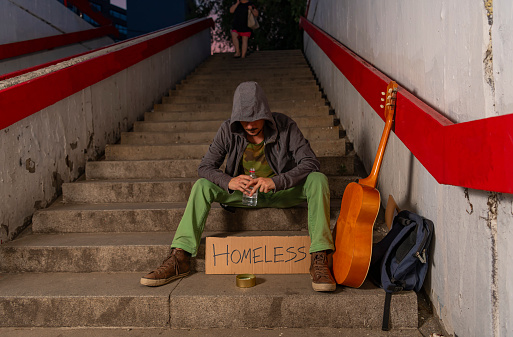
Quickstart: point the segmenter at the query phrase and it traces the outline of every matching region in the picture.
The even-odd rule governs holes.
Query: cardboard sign
[[[228,237],[224,238],[212,237],[206,237],[205,274],[239,274],[243,273],[262,274],[296,274],[309,273],[310,262],[311,262],[309,251],[310,245],[310,238],[307,236],[258,236],[254,237]]]

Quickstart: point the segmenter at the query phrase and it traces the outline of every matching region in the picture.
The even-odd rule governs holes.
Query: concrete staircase
[[[157,104],[152,112],[145,112],[144,121],[135,123],[133,132],[122,133],[120,144],[110,145],[105,150],[105,160],[87,163],[85,176],[77,182],[64,184],[62,198],[47,209],[39,211],[33,217],[32,232],[0,247],[0,327],[160,327],[183,328],[329,327],[336,328],[380,328],[385,293],[367,281],[359,290],[338,286],[336,293],[314,293],[308,275],[257,275],[257,286],[246,289],[236,288],[234,275],[205,275],[204,270],[204,244],[193,264],[195,274],[157,289],[139,285],[140,277],[159,265],[167,255],[174,232],[182,215],[191,188],[197,177],[197,167],[222,121],[230,117],[233,91],[244,80],[255,80],[265,89],[272,110],[285,113],[295,119],[320,159],[323,171],[329,178],[332,200],[331,215],[333,224],[337,220],[342,194],[347,183],[354,180],[355,157],[344,139],[342,130],[333,118],[310,69],[300,51],[255,52],[246,59],[233,59],[230,54],[214,54]],[[252,235],[307,235],[307,213],[305,206],[288,209],[237,210],[234,214],[213,204],[203,236]],[[417,328],[417,296],[410,291],[393,296],[391,320],[393,328]]]

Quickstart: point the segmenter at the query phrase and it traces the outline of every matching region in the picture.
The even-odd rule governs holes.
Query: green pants
[[[310,253],[325,250],[334,250],[333,240],[330,230],[330,195],[327,177],[323,173],[314,172],[309,174],[304,183],[289,189],[276,192],[259,193],[256,208],[270,207],[275,208],[288,208],[307,201],[308,205],[308,229],[311,242]],[[241,204],[242,192],[236,191],[229,193],[217,185],[201,177],[193,186],[186,208],[175,235],[171,247],[180,248],[196,256],[200,241],[211,205],[214,202],[236,207],[248,207]]]

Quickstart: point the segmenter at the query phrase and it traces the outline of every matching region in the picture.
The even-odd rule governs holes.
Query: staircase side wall
[[[103,155],[106,144],[118,142],[121,133],[132,128],[134,121],[142,119],[144,112],[149,111],[170,89],[210,55],[210,30],[205,30],[120,72],[26,118],[0,131],[0,201],[0,239],[4,242],[11,238],[28,225],[35,210],[46,207],[61,194],[62,183],[76,180],[83,174],[86,162],[98,159]]]
[[[5,44],[52,36],[61,34],[81,31],[96,28],[84,20],[55,0],[11,0],[7,1],[0,1],[0,44]],[[0,75],[23,69],[105,46],[114,43],[108,36],[79,43],[74,44],[0,61]]]
[[[508,0],[480,1],[453,0],[449,2],[440,0],[415,2],[403,0],[380,2],[369,0],[356,1],[342,0],[311,0],[308,19],[447,117],[457,123],[493,116],[512,113],[513,99],[513,69],[511,59],[513,48],[512,25],[513,4]],[[513,316],[513,269],[510,262],[513,256],[513,196],[438,184],[395,135],[391,133],[378,183],[384,207],[391,193],[402,208],[413,210],[435,222],[435,228],[431,267],[425,285],[437,313],[443,321],[448,331],[459,336],[511,336],[513,332],[511,320]],[[329,99],[368,171],[372,166],[384,125],[382,121],[305,32],[304,50]]]

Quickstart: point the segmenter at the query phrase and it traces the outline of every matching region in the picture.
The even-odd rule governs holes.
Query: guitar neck
[[[360,184],[368,186],[374,188],[376,187],[377,180],[388,140],[392,125],[394,119],[390,118],[386,120],[385,126],[378,149],[372,169],[370,174],[367,178],[361,179],[358,181]]]
[[[377,180],[388,140],[392,126],[394,117],[395,109],[395,104],[397,87],[397,83],[391,81],[387,87],[387,96],[385,108],[385,125],[376,156],[373,165],[370,175],[366,178],[358,180],[360,184],[368,186],[372,188],[376,187]]]

